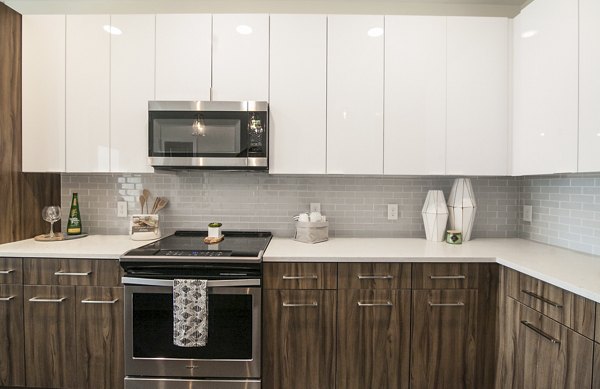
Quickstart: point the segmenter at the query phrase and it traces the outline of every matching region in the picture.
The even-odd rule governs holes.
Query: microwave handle
[[[233,279],[229,280],[207,280],[207,288],[222,287],[236,287],[259,286],[261,285],[261,279]],[[122,277],[122,283],[126,285],[141,285],[146,286],[173,287],[173,280],[167,279],[152,279],[148,278],[126,277]]]

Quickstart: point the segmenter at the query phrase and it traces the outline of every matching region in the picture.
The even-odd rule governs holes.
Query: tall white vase
[[[449,196],[448,203],[450,229],[461,231],[463,241],[468,241],[471,237],[476,211],[476,203],[473,189],[470,178],[457,178],[454,182]]]
[[[436,241],[443,241],[444,239],[448,217],[448,208],[447,208],[443,192],[440,190],[430,190],[427,195],[422,211],[422,215],[425,228],[426,238],[427,240]]]

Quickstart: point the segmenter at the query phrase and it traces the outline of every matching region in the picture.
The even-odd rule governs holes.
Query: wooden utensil
[[[156,208],[155,212],[157,213],[164,208],[165,208],[168,203],[168,200],[169,199],[160,197],[160,200]]]
[[[156,210],[159,202],[161,198],[162,197],[156,197],[154,202],[151,214],[156,214]]]
[[[141,196],[140,194],[139,199],[141,206],[141,212],[143,215],[144,211],[144,206],[146,203],[146,199],[142,194]]]
[[[146,209],[147,213],[149,210],[149,199],[151,194],[149,190],[148,189],[144,189],[143,192],[142,192],[145,199]],[[143,213],[143,210],[142,211]]]

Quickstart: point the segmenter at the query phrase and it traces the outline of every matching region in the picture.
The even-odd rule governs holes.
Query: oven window
[[[172,294],[137,293],[133,294],[133,356],[140,358],[212,359],[252,359],[252,295],[224,294],[209,294],[209,332],[207,345],[203,347],[191,348],[174,346],[173,341],[173,305]]]

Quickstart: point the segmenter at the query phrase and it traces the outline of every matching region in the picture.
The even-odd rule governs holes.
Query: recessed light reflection
[[[383,28],[379,27],[372,27],[374,28],[370,28],[367,33],[369,37],[377,37],[382,36],[384,32]]]
[[[545,133],[541,132],[543,133],[540,133],[540,136],[543,137],[545,136]]]
[[[252,33],[253,31],[251,27],[247,25],[240,25],[236,27],[236,31],[240,34],[244,35],[248,35]]]
[[[114,26],[108,25],[104,25],[103,27],[104,31],[113,35],[121,35],[122,33],[122,31],[118,28]]]
[[[538,31],[536,30],[530,30],[523,32],[521,35],[522,38],[529,38],[534,36],[538,34]]]

